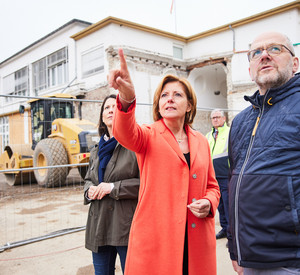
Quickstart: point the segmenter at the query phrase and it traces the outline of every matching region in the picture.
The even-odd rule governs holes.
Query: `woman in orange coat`
[[[195,275],[203,274],[216,275],[216,247],[214,214],[218,205],[220,194],[212,164],[208,142],[204,136],[190,127],[196,114],[196,97],[192,87],[187,80],[170,75],[163,78],[155,93],[153,106],[154,124],[141,126],[136,123],[135,116],[135,91],[127,67],[122,48],[119,52],[120,62],[120,69],[111,71],[108,78],[110,86],[119,91],[116,110],[113,125],[113,134],[120,143],[129,149],[136,152],[140,173],[140,182],[139,200],[131,227],[125,271],[126,275],[180,275],[184,274]]]

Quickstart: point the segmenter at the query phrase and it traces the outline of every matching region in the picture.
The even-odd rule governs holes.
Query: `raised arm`
[[[120,68],[118,69],[112,70],[110,71],[108,77],[109,86],[119,91],[119,99],[122,105],[122,110],[127,111],[128,107],[134,102],[135,98],[135,92],[133,84],[131,79],[130,76],[127,65],[124,55],[123,49],[120,48],[118,52],[119,52],[120,64]]]
[[[113,125],[113,136],[125,147],[132,151],[137,152],[141,152],[145,149],[147,142],[149,134],[149,128],[140,126],[136,123],[135,114],[135,92],[134,88],[127,66],[123,51],[122,49],[119,49],[120,65],[120,69],[111,70],[108,76],[108,80],[110,87],[118,90],[119,94],[117,98],[117,105],[116,110],[114,114]]]

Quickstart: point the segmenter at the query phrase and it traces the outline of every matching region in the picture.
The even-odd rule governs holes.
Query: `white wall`
[[[163,55],[173,56],[173,42],[179,43],[178,41],[173,39],[139,30],[128,28],[130,27],[120,26],[113,23],[110,27],[110,31],[114,34],[113,38],[110,42],[110,44],[115,45],[125,45],[130,46]]]
[[[108,65],[105,50],[107,48],[107,44],[112,40],[114,35],[111,30],[110,26],[101,29],[97,31],[92,33],[85,37],[77,41],[76,42],[76,54],[77,64],[78,82],[84,82],[84,88],[88,90],[94,88],[101,83],[106,81],[106,77],[108,73]],[[104,62],[104,73],[96,73],[92,75],[85,77],[82,76],[82,55],[97,48],[103,46],[105,64]]]
[[[189,42],[186,47],[185,58],[190,59],[198,58],[203,59],[209,57],[214,57],[230,53],[233,51],[233,34],[231,30],[228,30],[223,32],[214,34],[214,35],[204,37],[194,41]]]
[[[122,26],[115,24],[110,24],[99,30],[77,41],[78,76],[81,77],[81,57],[82,53],[103,44],[104,50],[111,46],[115,48],[122,47],[136,49],[140,52],[145,54],[153,54],[159,56],[172,58],[173,54],[173,43],[183,45],[183,53],[185,64],[193,64],[212,59],[221,58],[227,59],[227,67],[222,64],[210,65],[192,70],[188,77],[197,94],[198,100],[198,107],[203,108],[216,108],[240,110],[249,105],[242,100],[245,93],[251,93],[255,87],[249,76],[247,53],[250,44],[257,35],[263,32],[270,31],[278,31],[287,34],[295,44],[300,42],[300,30],[299,21],[300,15],[298,10],[294,9],[237,27],[189,42],[187,44],[173,39]],[[159,73],[151,71],[145,64],[145,70],[137,70],[136,63],[128,61],[128,66],[136,89],[137,97],[137,102],[148,103],[152,103],[154,91],[164,72]],[[85,82],[87,90],[92,90],[101,84],[106,85],[106,79],[109,67],[108,60],[105,59],[105,68],[103,73],[99,73],[80,80]],[[152,115],[148,107],[141,108],[138,118],[142,121],[151,121]],[[296,46],[296,53],[300,54],[300,46]],[[215,90],[220,90],[220,95],[215,95]],[[233,88],[234,93],[229,95]],[[217,80],[215,71],[217,67]]]
[[[109,67],[106,59],[104,66],[104,72],[96,74],[83,78],[82,77],[82,71],[81,58],[82,54],[92,49],[103,45],[105,51],[110,46],[125,47],[134,48],[144,52],[145,53],[150,53],[172,58],[173,54],[173,43],[184,45],[182,42],[162,36],[122,26],[115,24],[110,24],[87,36],[80,39],[76,42],[77,46],[78,74],[81,81],[84,81],[87,90],[91,89],[101,83],[105,83]]]
[[[293,43],[300,43],[300,16],[299,11],[295,10],[291,10],[266,18],[239,27],[235,29],[236,37],[236,50],[238,53],[234,54],[232,58],[232,83],[235,85],[244,84],[248,84],[252,82],[248,72],[249,65],[246,52],[254,39],[260,34],[266,32],[274,31],[284,33],[291,39]],[[300,46],[296,46],[296,53],[299,57],[300,52],[299,48]]]
[[[0,83],[0,91],[3,91],[3,78],[13,73],[26,66],[28,66],[29,80],[29,85],[30,95],[33,96],[32,77],[32,63],[33,63],[62,48],[67,47],[68,49],[68,81],[60,86],[56,86],[50,89],[47,89],[40,94],[47,94],[55,91],[60,92],[64,89],[71,80],[73,80],[76,74],[75,47],[75,41],[69,37],[87,26],[78,23],[74,23],[58,31],[52,35],[45,39],[37,43],[28,49],[22,52],[16,56],[3,63],[0,67],[0,77],[2,80]],[[22,99],[17,102],[19,103],[6,103],[4,106],[4,102],[3,98],[0,98],[1,109],[1,113],[5,113],[10,112],[16,110],[21,102],[26,102],[26,99]]]
[[[300,10],[294,9],[237,27],[233,31],[229,29],[188,43],[162,36],[116,24],[110,24],[76,41],[69,37],[83,29],[82,25],[73,25],[60,31],[13,58],[0,67],[0,77],[3,77],[50,54],[61,48],[68,46],[69,54],[69,82],[77,76],[76,83],[81,83],[83,88],[90,91],[107,84],[107,76],[109,68],[109,61],[105,52],[110,46],[136,49],[142,53],[173,59],[173,44],[179,44],[183,46],[184,61],[188,64],[192,64],[220,57],[227,58],[230,64],[228,68],[221,65],[222,69],[218,81],[215,81],[214,65],[209,65],[205,67],[193,70],[189,75],[189,79],[199,95],[198,105],[213,107],[226,108],[228,87],[252,84],[248,71],[248,63],[246,53],[252,40],[260,33],[273,30],[285,33],[291,38],[294,43],[300,43]],[[136,64],[128,62],[137,91],[137,101],[142,102],[152,103],[154,91],[164,72],[141,70],[136,70]],[[104,56],[104,72],[91,75],[83,78],[81,60],[82,54],[100,46],[103,46]],[[46,92],[60,91],[67,85],[62,85]],[[220,88],[221,92],[220,96],[215,96],[213,91]],[[296,54],[300,56],[300,44],[296,49]],[[0,92],[3,85],[3,81],[0,81]],[[78,87],[74,87],[74,91],[78,91]],[[219,88],[214,86],[218,82]]]

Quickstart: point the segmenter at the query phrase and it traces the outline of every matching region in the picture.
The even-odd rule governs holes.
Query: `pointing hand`
[[[120,95],[119,98],[122,104],[123,105],[131,101],[135,98],[135,92],[133,84],[131,80],[127,65],[126,58],[125,60],[123,49],[120,48],[118,52],[119,53],[120,63],[120,67],[119,69],[111,70],[108,76],[108,80],[110,87],[111,87],[119,91]]]

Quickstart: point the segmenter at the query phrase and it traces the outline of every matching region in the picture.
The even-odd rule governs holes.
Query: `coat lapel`
[[[112,157],[107,165],[104,176],[103,180],[107,179],[113,171],[118,154],[120,150],[120,146],[121,146],[118,142],[114,150]],[[99,166],[98,147],[96,152],[93,156],[93,176],[96,180],[96,182],[99,182],[98,173]]]
[[[155,123],[158,130],[161,135],[167,142],[170,146],[176,153],[182,161],[186,162],[186,160],[182,152],[181,151],[177,141],[172,133],[167,127],[164,123],[162,119]]]
[[[197,138],[196,133],[196,131],[191,128],[192,127],[186,126],[186,130],[188,137],[189,146],[190,152],[190,164],[192,168],[192,166],[194,161],[195,161],[197,154],[199,150],[199,145],[198,147],[199,142],[199,138]]]

